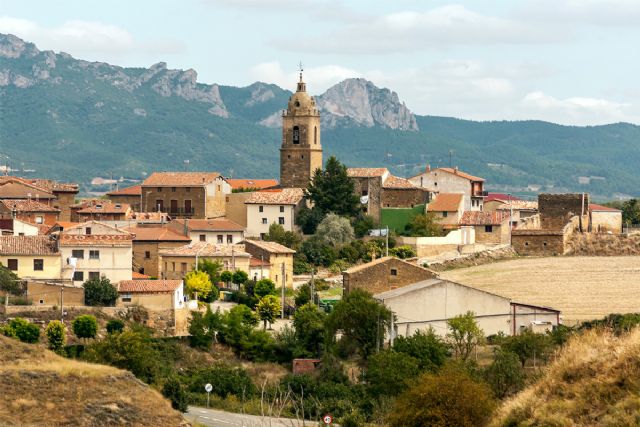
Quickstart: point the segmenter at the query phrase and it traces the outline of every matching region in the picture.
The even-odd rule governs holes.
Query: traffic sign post
[[[332,425],[331,424],[333,420],[331,415],[327,414],[323,417],[323,421],[326,426]]]
[[[208,382],[205,386],[205,390],[207,393],[207,408],[209,408],[210,396],[210,394],[213,388],[211,384],[209,383]]]

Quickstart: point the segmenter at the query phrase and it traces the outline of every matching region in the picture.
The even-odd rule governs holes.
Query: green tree
[[[286,231],[282,225],[276,223],[272,223],[269,228],[268,233],[264,236],[264,240],[268,241],[272,241],[283,245],[291,249],[298,249],[302,240],[298,233],[291,231]]]
[[[197,270],[205,272],[208,276],[213,286],[216,290],[215,285],[221,281],[220,274],[222,270],[223,266],[219,261],[214,261],[207,259],[199,259]],[[217,300],[217,294],[216,297]]]
[[[18,338],[20,341],[28,343],[36,343],[39,341],[40,333],[40,328],[36,325],[27,321],[27,320],[18,317],[10,321],[5,335],[6,335]]]
[[[276,319],[281,310],[281,306],[278,298],[273,295],[266,295],[260,299],[256,307],[256,311],[259,317],[264,323],[263,329],[266,330],[268,321],[271,325]]]
[[[118,297],[118,291],[108,278],[101,276],[103,277],[86,280],[83,285],[85,294],[85,304],[89,306],[114,306]]]
[[[314,235],[313,237],[306,240],[302,243],[301,251],[309,262],[317,266],[321,265],[327,267],[331,265],[337,258],[337,251],[332,245],[324,243],[321,240],[318,236]]]
[[[405,235],[417,237],[443,236],[443,228],[439,223],[438,219],[433,212],[428,212],[428,213],[416,215],[409,223],[405,228]]]
[[[320,355],[322,345],[325,335],[325,314],[318,309],[316,305],[312,304],[306,304],[299,307],[294,316],[293,323],[296,339],[302,348],[308,353],[308,357],[316,357]]]
[[[417,254],[416,254],[415,250],[408,245],[402,245],[404,246],[400,246],[393,248],[389,249],[389,254],[396,257],[401,259],[405,259],[409,258],[416,257]]]
[[[91,315],[83,315],[78,317],[72,321],[72,329],[75,335],[79,338],[95,338],[97,332],[98,326],[97,321],[95,317]]]
[[[640,224],[640,200],[636,198],[625,201],[622,205],[622,209],[623,223],[627,224]]]
[[[428,373],[420,377],[415,385],[399,396],[388,416],[387,422],[390,427],[423,426],[456,427],[475,427],[485,425],[494,410],[495,403],[491,396],[491,391],[486,384],[474,381],[464,370],[449,368],[436,374]]]
[[[384,395],[391,396],[395,396],[401,393],[408,387],[409,383],[417,377],[419,373],[418,361],[414,358],[406,354],[396,352],[392,350],[385,350],[371,356],[367,362],[367,368],[365,377],[367,381],[369,392],[374,396],[379,396]]]
[[[221,279],[227,286],[232,282],[233,278],[233,273],[230,271],[226,270],[221,273]]]
[[[353,226],[355,235],[358,239],[368,235],[370,230],[377,228],[377,225],[373,217],[364,214],[360,214],[354,221]]]
[[[204,315],[202,313],[195,311],[191,313],[191,318],[189,322],[188,332],[190,333],[189,339],[190,347],[199,348],[207,349],[215,340],[216,334],[222,327],[222,317],[219,311],[213,313],[209,305],[207,305],[207,309]]]
[[[524,375],[520,360],[516,354],[512,352],[498,348],[494,350],[494,358],[491,365],[487,367],[484,373],[485,380],[489,384],[497,398],[502,399],[521,390],[524,383]]]
[[[237,270],[237,271],[233,273],[233,283],[239,284],[240,285],[245,284],[248,280],[248,275],[245,271],[241,270]]]
[[[257,318],[247,305],[239,304],[226,313],[223,318],[221,333],[222,341],[227,344],[236,349],[241,349],[258,322]]]
[[[310,208],[304,203],[295,217],[296,226],[297,224],[305,235],[310,235],[314,234],[319,223],[320,223],[326,214],[319,209],[315,208]]]
[[[393,345],[393,350],[397,352],[406,354],[413,357],[418,361],[420,369],[435,372],[445,363],[449,356],[449,349],[445,341],[441,338],[430,328],[425,332],[418,330],[412,336],[406,337],[400,336],[395,339]]]
[[[4,266],[0,263],[0,291],[15,295],[21,294],[22,289],[22,284],[20,279],[15,273]]]
[[[261,299],[265,296],[270,295],[276,295],[276,286],[274,282],[268,278],[264,278],[255,283],[254,290],[254,295],[260,299]]]
[[[548,352],[552,347],[552,340],[550,336],[546,334],[541,334],[535,333],[527,329],[525,329],[518,335],[507,337],[502,344],[502,348],[517,355],[521,363],[522,367],[524,367],[527,361],[532,358],[545,358]]]
[[[354,217],[358,215],[361,210],[359,198],[355,193],[355,181],[347,175],[347,170],[346,166],[342,164],[332,155],[327,161],[324,170],[317,169],[307,189],[308,197],[312,201],[314,208],[323,213],[333,213],[341,216]]]
[[[118,319],[113,319],[108,321],[106,325],[107,334],[120,333],[124,330],[125,326],[125,324],[122,320]]]
[[[459,315],[447,321],[448,331],[447,336],[450,342],[455,357],[465,361],[467,360],[473,351],[483,340],[484,334],[476,322],[474,313],[470,311],[463,315]]]
[[[374,299],[370,293],[361,289],[355,289],[347,294],[341,301],[337,303],[333,311],[328,317],[327,322],[329,337],[331,341],[339,329],[343,334],[343,339],[353,344],[360,356],[365,359],[383,345],[384,335],[390,324],[392,313],[386,306]]]
[[[191,297],[195,297],[196,294],[198,298],[204,300],[208,299],[209,295],[212,291],[212,284],[209,276],[206,272],[202,271],[194,271],[189,272],[185,277],[185,286],[187,294]]]
[[[172,405],[173,409],[177,410],[183,413],[187,412],[188,408],[188,397],[185,388],[179,380],[174,376],[172,376],[165,382],[162,389],[162,393],[166,398],[170,400]]]
[[[353,240],[354,238],[354,231],[348,219],[329,212],[318,226],[316,231],[316,235],[320,242],[326,245],[333,246],[340,246]]]
[[[66,342],[66,327],[61,321],[57,320],[51,320],[48,324],[45,330],[49,344],[49,348],[55,352],[59,352],[63,349]]]

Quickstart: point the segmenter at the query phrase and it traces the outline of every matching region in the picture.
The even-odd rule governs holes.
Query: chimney
[[[427,172],[425,173],[430,173],[431,169],[430,164],[427,164],[426,167],[425,171]]]
[[[457,165],[454,169],[454,173],[457,174],[458,174],[459,168],[458,170],[458,166]]]
[[[186,217],[184,220],[184,226],[183,231],[184,235],[188,237],[188,220]]]

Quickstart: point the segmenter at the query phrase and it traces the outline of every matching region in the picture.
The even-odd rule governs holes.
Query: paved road
[[[274,418],[240,414],[225,412],[223,411],[198,407],[189,407],[189,411],[185,414],[185,418],[192,422],[196,422],[202,425],[210,427],[301,427],[314,427],[319,425],[315,422],[309,421],[302,422],[294,419]]]

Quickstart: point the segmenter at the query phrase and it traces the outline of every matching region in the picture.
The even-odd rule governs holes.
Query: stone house
[[[275,242],[254,240],[245,240],[243,243],[247,252],[255,259],[261,262],[270,264],[267,273],[262,269],[262,274],[270,279],[275,283],[277,287],[281,287],[283,280],[283,268],[284,270],[284,280],[287,288],[293,288],[293,257],[296,252],[292,249]],[[258,271],[254,270],[252,279]]]
[[[154,172],[141,184],[141,207],[145,212],[152,211],[166,212],[173,218],[213,218],[225,216],[226,195],[231,193],[231,188],[226,179],[216,172]]]
[[[416,282],[433,278],[437,275],[432,271],[403,260],[393,257],[383,257],[364,264],[352,267],[342,272],[344,295],[348,294],[351,290],[360,288],[368,291],[374,294],[394,289],[403,287]]]
[[[457,228],[464,211],[464,195],[461,193],[439,193],[434,200],[429,203],[426,208],[427,213],[434,212],[439,224],[445,228]]]
[[[36,200],[2,199],[0,202],[0,218],[7,219],[17,219],[28,223],[40,225],[40,224],[53,225],[59,220],[60,214],[60,209],[54,207],[48,204]]]
[[[412,336],[417,330],[425,331],[431,328],[442,337],[448,332],[447,321],[456,316],[464,314],[470,311],[474,313],[476,321],[486,336],[501,333],[508,335],[515,335],[528,328],[541,332],[539,325],[543,324],[548,331],[560,323],[560,311],[549,308],[515,303],[507,298],[457,283],[437,278],[425,279],[400,288],[376,294],[374,298],[385,304],[397,316],[391,336],[391,340],[396,336]]]
[[[2,176],[0,179],[0,199],[9,200],[34,200],[59,210],[60,212],[60,220],[69,221],[71,215],[70,208],[75,202],[75,196],[79,193],[78,184],[64,183],[60,183],[52,180],[44,179],[40,179],[22,178],[10,176]]]
[[[464,211],[482,211],[484,200],[488,194],[484,189],[484,179],[479,177],[474,176],[459,170],[457,167],[453,168],[438,168],[432,169],[428,164],[425,171],[408,179],[412,184],[418,187],[424,188],[436,193],[460,193],[464,194]]]
[[[47,190],[53,194],[54,198],[51,203],[53,207],[60,210],[60,215],[59,219],[62,221],[70,221],[71,215],[71,211],[70,207],[75,203],[75,198],[79,192],[79,188],[77,184],[69,183],[63,183],[47,179],[32,179],[22,178],[32,184]]]
[[[133,235],[133,265],[134,271],[153,277],[160,277],[160,252],[166,249],[170,249],[180,247],[191,242],[189,237],[177,232],[165,225],[166,226],[135,226],[124,229]]]
[[[132,243],[133,235],[127,231],[95,221],[90,221],[66,228],[62,231],[51,233],[58,236],[59,246],[63,261],[62,278],[72,280],[74,285],[81,284],[88,279],[97,278],[104,276],[114,284],[122,280],[131,280],[132,274],[133,247]]]
[[[174,280],[183,279],[187,273],[194,270],[198,262],[204,259],[222,264],[223,270],[236,271],[240,270],[249,273],[250,269],[250,261],[251,255],[245,251],[245,247],[243,244],[231,245],[202,242],[198,241],[187,245],[166,249],[159,251],[160,257],[160,278]]]
[[[113,203],[128,204],[134,212],[142,212],[141,207],[142,194],[141,185],[135,185],[128,187],[119,189],[106,193],[107,198]]]
[[[509,213],[501,211],[487,212],[489,211],[468,211],[463,214],[459,223],[460,226],[472,226],[475,230],[475,242],[478,243],[504,244],[509,243],[510,239],[509,218]]]
[[[164,311],[181,309],[185,307],[184,294],[184,286],[182,280],[125,280],[119,282],[117,286],[119,296],[116,305],[120,307],[137,306],[141,306],[152,311]]]
[[[93,220],[100,221],[124,221],[130,218],[133,212],[129,204],[118,202],[113,202],[105,200],[88,200],[72,206],[72,222],[84,222]]]
[[[295,216],[304,203],[304,191],[300,188],[281,188],[283,189],[267,190],[252,193],[245,202],[247,214],[247,218],[246,237],[263,237],[269,232],[269,226],[274,223],[282,225],[285,231],[295,231]]]
[[[599,233],[605,233],[610,232],[614,234],[618,234],[622,233],[622,211],[617,209],[596,204],[589,204],[590,226],[591,231]]]
[[[538,206],[540,215],[541,229],[548,230],[560,230],[571,221],[572,217],[577,216],[579,219],[579,229],[587,231],[589,225],[588,220],[589,205],[590,201],[589,194],[585,193],[565,193],[561,194],[538,194]]]
[[[381,213],[384,208],[412,208],[418,205],[422,205],[429,202],[429,192],[414,185],[406,179],[394,176],[385,168],[347,168],[347,175],[354,180],[356,193],[360,198],[364,213],[374,218],[375,221],[380,222],[381,218]]]
[[[189,237],[194,242],[206,242],[220,244],[239,244],[244,238],[244,227],[236,223],[225,218],[207,219],[188,219],[177,219],[170,222],[169,225],[174,231]]]
[[[538,214],[538,205],[537,201],[530,201],[517,199],[505,200],[500,200],[494,199],[489,201],[485,201],[484,206],[485,211],[490,211],[502,212],[511,217],[512,227],[516,228],[520,225],[524,223],[526,219]]]
[[[56,238],[44,235],[36,235],[34,236],[0,236],[0,263],[16,274],[20,279],[37,279],[44,280],[61,278],[61,257]]]
[[[80,307],[85,306],[84,293],[84,288],[80,285],[74,285],[62,281],[44,280],[28,280],[26,290],[26,298],[35,306],[39,305],[48,306],[56,306],[60,307],[62,302],[65,307]]]

